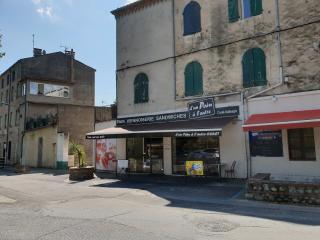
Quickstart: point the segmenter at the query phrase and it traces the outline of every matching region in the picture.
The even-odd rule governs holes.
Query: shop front
[[[310,181],[320,181],[320,111],[318,103],[320,99],[320,91],[315,91],[302,94],[291,94],[281,95],[274,97],[266,97],[258,99],[254,99],[249,102],[250,116],[243,126],[244,131],[249,132],[250,146],[250,154],[251,156],[250,167],[252,175],[259,173],[270,173],[273,179],[279,180]]]
[[[117,147],[123,151],[117,155],[118,160],[122,158],[128,160],[128,169],[129,173],[146,174],[187,175],[188,164],[192,163],[202,168],[203,175],[210,176],[222,176],[222,167],[227,167],[231,164],[230,161],[237,159],[242,169],[245,168],[244,163],[241,159],[245,159],[243,148],[238,153],[232,150],[232,140],[227,141],[223,137],[225,129],[228,138],[237,131],[241,133],[241,122],[239,125],[239,106],[232,106],[216,108],[212,99],[207,99],[189,104],[187,111],[171,112],[166,113],[122,118],[117,118],[117,127],[104,129],[96,132],[87,134],[87,139],[117,139]],[[234,155],[239,157],[228,158],[228,152],[235,152]],[[230,142],[230,146],[225,145],[221,147],[222,142]],[[226,158],[220,157],[224,151]],[[240,177],[245,177],[243,173],[239,174]],[[201,163],[199,166],[195,163]]]

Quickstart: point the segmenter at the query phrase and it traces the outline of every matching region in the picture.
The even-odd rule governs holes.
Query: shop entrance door
[[[144,141],[144,165],[150,166],[150,172],[153,174],[162,174],[164,173],[163,166],[163,138],[145,138]]]

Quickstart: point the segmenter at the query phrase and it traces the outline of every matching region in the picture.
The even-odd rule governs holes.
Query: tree
[[[69,153],[74,155],[78,157],[78,160],[79,168],[84,166],[85,165],[85,161],[86,155],[83,146],[79,144],[74,141],[70,141],[69,146]]]
[[[2,39],[2,35],[0,33],[0,50],[2,48],[1,39]],[[0,60],[5,54],[5,53],[0,51]]]

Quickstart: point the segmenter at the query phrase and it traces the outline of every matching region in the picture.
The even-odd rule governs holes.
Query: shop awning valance
[[[197,120],[178,122],[174,122],[154,124],[136,125],[132,125],[117,127],[109,128],[87,134],[86,137],[88,139],[96,139],[119,138],[142,137],[190,137],[213,136],[221,136],[222,132],[222,128],[232,121],[235,118],[225,118],[211,119]]]
[[[292,111],[292,112],[269,113],[265,114],[258,114],[250,116],[243,126],[244,131],[262,131],[275,130],[286,129],[305,128],[309,128],[320,127],[320,109],[318,110]]]

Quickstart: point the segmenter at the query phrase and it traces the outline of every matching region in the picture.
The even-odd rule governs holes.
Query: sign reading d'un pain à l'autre
[[[194,102],[188,104],[188,107],[189,119],[195,119],[202,118],[210,116],[215,115],[215,105],[213,97],[208,99],[206,99]]]

